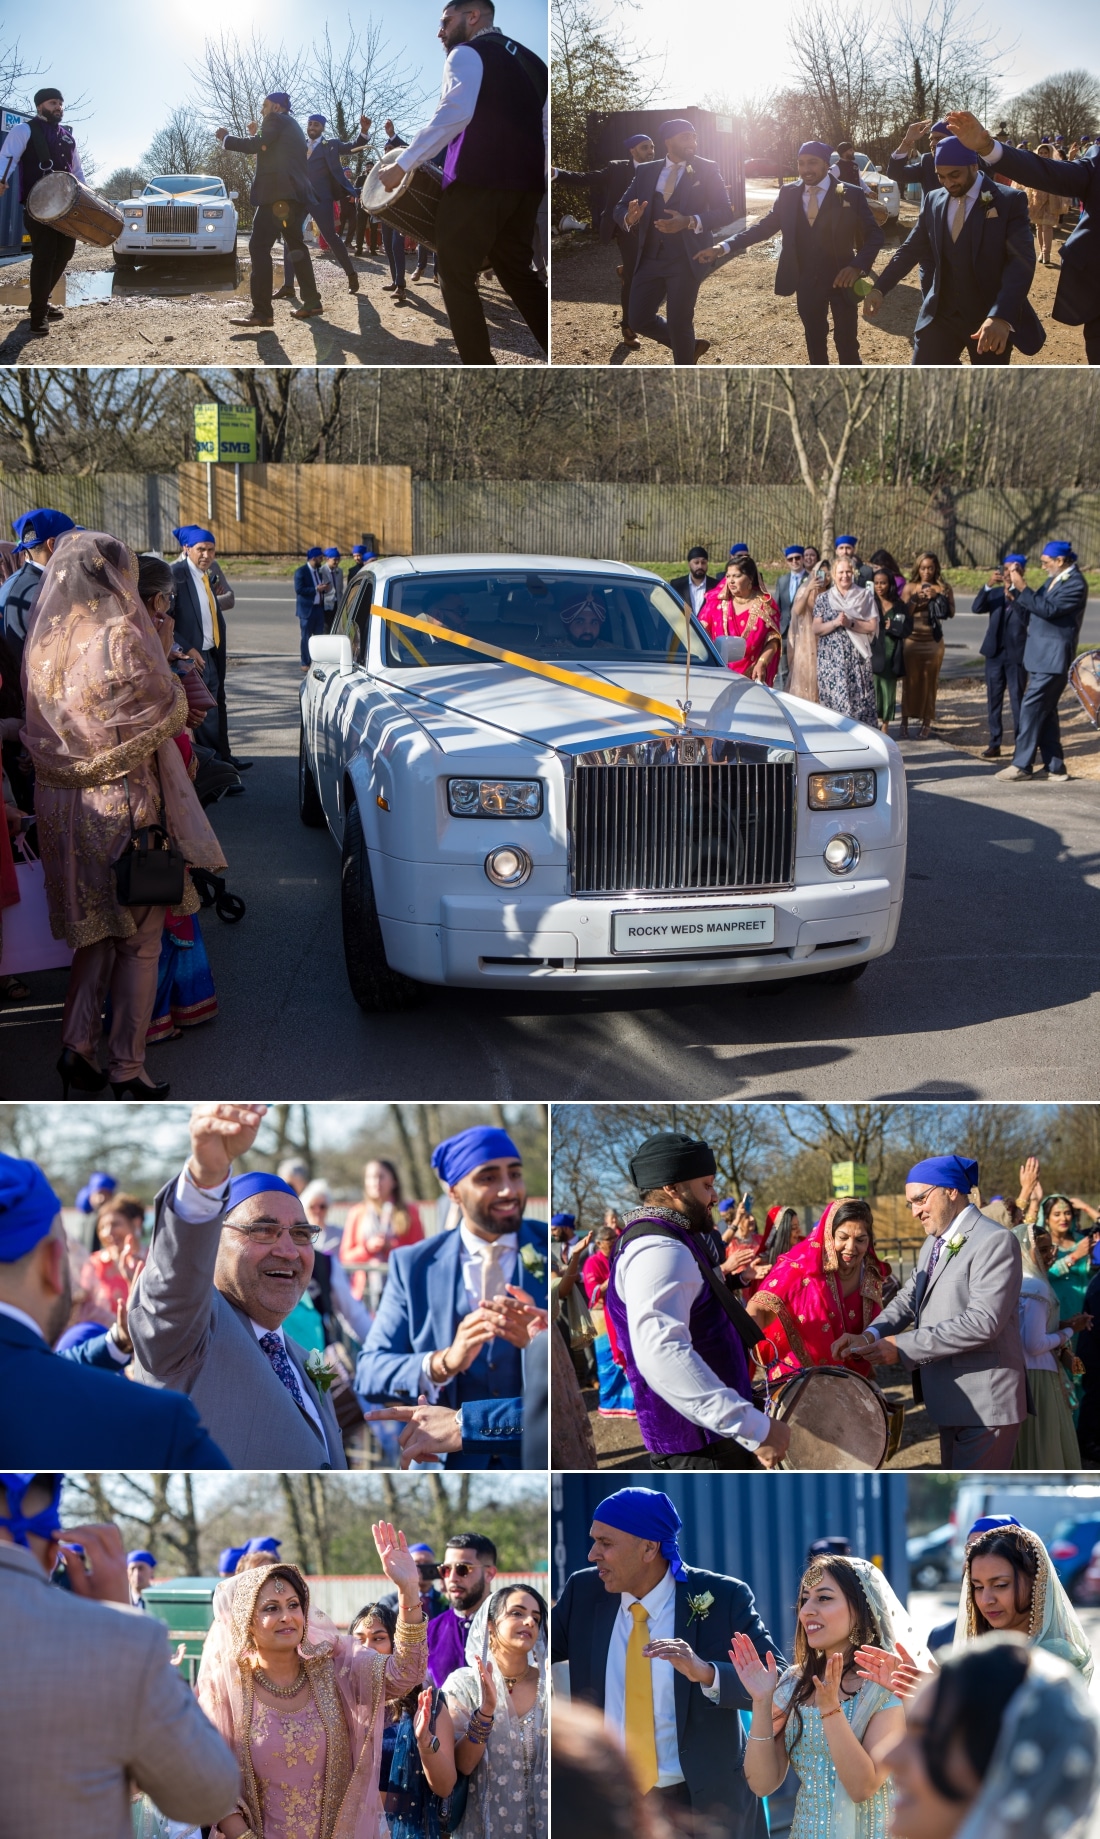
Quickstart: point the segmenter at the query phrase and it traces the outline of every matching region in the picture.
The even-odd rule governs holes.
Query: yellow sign
[[[256,463],[259,458],[255,410],[225,407],[214,402],[194,406],[195,458],[202,463]]]
[[[832,1194],[834,1200],[869,1198],[868,1166],[852,1161],[832,1164]]]

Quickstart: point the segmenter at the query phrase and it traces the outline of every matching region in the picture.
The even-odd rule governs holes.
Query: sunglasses
[[[445,1562],[439,1566],[440,1577],[452,1575],[460,1580],[472,1574],[477,1567],[473,1564],[466,1562],[451,1564]]]

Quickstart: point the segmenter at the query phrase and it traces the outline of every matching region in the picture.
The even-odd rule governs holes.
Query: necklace
[[[254,1668],[254,1678],[265,1690],[277,1697],[290,1698],[296,1695],[300,1690],[307,1677],[305,1666],[301,1664],[296,1679],[289,1685],[280,1685],[272,1681],[263,1669],[258,1666]]]
[[[523,1680],[529,1670],[529,1662],[519,1674],[511,1678],[504,1674],[501,1667],[501,1675],[508,1691],[509,1695],[513,1693],[515,1686]]]

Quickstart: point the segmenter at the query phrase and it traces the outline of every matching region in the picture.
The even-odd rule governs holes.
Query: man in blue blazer
[[[1100,143],[1095,141],[1085,156],[1068,161],[1044,157],[1021,148],[1013,148],[990,135],[971,113],[961,112],[948,116],[953,133],[969,147],[979,152],[989,170],[1032,188],[1081,200],[1082,209],[1078,222],[1061,248],[1061,270],[1051,316],[1062,324],[1083,326],[1086,360],[1091,365],[1100,364]]]
[[[924,293],[914,332],[913,365],[957,364],[965,348],[972,364],[1009,364],[1013,345],[1024,355],[1035,356],[1047,336],[1027,298],[1037,261],[1025,193],[998,184],[981,171],[974,153],[952,136],[937,143],[934,158],[943,189],[927,193],[916,225],[864,299],[864,317],[873,320],[886,294],[919,265]]]
[[[989,617],[988,627],[979,650],[984,659],[990,743],[981,756],[987,759],[999,758],[1001,753],[1003,699],[1008,687],[1014,734],[1020,733],[1022,699],[1028,682],[1023,660],[1027,634],[1028,612],[1017,600],[1007,601],[1004,587],[1004,567],[1016,565],[1023,575],[1028,559],[1020,552],[1005,555],[1003,567],[994,568],[973,601],[971,611],[975,614],[986,613]]]
[[[535,1306],[546,1307],[549,1234],[545,1224],[522,1218],[526,1195],[521,1158],[507,1131],[478,1125],[437,1146],[432,1163],[462,1215],[457,1229],[391,1252],[384,1294],[357,1367],[356,1390],[365,1398],[404,1406],[446,1406],[463,1420],[455,1427],[462,1446],[446,1453],[450,1469],[522,1467],[522,1441],[514,1407],[523,1392],[523,1353],[529,1341],[530,1308],[508,1294],[508,1286],[520,1287]]]
[[[804,328],[809,364],[828,364],[829,311],[839,363],[860,365],[857,304],[851,285],[870,270],[884,240],[861,186],[842,182],[831,173],[832,150],[823,142],[809,141],[798,150],[799,182],[781,186],[775,204],[757,223],[696,257],[698,263],[714,265],[780,233],[783,238],[774,287],[777,296],[795,296],[797,310]]]
[[[314,545],[307,550],[305,560],[295,571],[294,584],[296,599],[296,611],[301,633],[300,659],[303,672],[309,668],[309,637],[324,633],[331,615],[337,610],[335,586],[321,547]]]
[[[714,232],[730,221],[732,207],[717,164],[696,156],[697,137],[692,122],[678,117],[662,124],[655,139],[665,147],[665,158],[640,163],[613,213],[614,221],[629,239],[636,238],[634,275],[629,298],[629,323],[634,332],[652,338],[673,350],[673,363],[694,365],[709,347],[709,341],[696,339],[694,327],[695,302],[704,275],[693,259],[699,250],[708,248]],[[667,321],[658,309],[667,301]],[[624,246],[624,268],[631,254]]]
[[[309,210],[333,256],[348,278],[349,290],[353,294],[359,291],[359,278],[334,218],[334,207],[337,202],[356,200],[356,188],[343,173],[343,159],[367,145],[371,123],[368,117],[360,116],[360,134],[353,142],[325,138],[326,117],[320,114],[310,115],[306,125],[308,198]],[[293,272],[288,266],[287,274],[288,282]]]
[[[150,1393],[86,1362],[79,1349],[72,1360],[53,1353],[52,1345],[67,1324],[71,1308],[69,1253],[61,1221],[61,1203],[35,1163],[0,1153],[0,1467],[16,1470],[113,1469],[229,1469],[230,1463],[206,1431],[192,1402],[177,1392]]]
[[[201,746],[212,748],[217,757],[243,772],[253,763],[232,757],[229,744],[225,686],[227,662],[227,635],[225,615],[235,604],[234,594],[217,560],[214,533],[194,524],[176,528],[171,532],[182,548],[179,559],[171,566],[176,585],[175,640],[203,671],[206,686],[216,698],[217,707],[209,712],[191,738]]]
[[[692,1820],[698,1831],[717,1830],[740,1839],[766,1839],[767,1825],[763,1805],[743,1779],[746,1736],[738,1713],[751,1703],[728,1658],[733,1633],[748,1634],[762,1659],[771,1652],[781,1673],[787,1663],[756,1612],[752,1590],[739,1580],[684,1565],[677,1545],[680,1516],[668,1495],[646,1488],[625,1488],[603,1500],[595,1510],[591,1532],[594,1569],[575,1572],[569,1578],[551,1617],[551,1660],[568,1662],[571,1698],[596,1705],[630,1757],[641,1789],[663,1804],[677,1827]],[[637,1678],[640,1662],[649,1672],[650,1691],[627,1707],[626,1678]]]
[[[1042,771],[1054,779],[1068,779],[1062,752],[1057,705],[1068,680],[1088,599],[1088,583],[1077,566],[1077,558],[1068,541],[1048,541],[1040,558],[1048,578],[1037,591],[1027,588],[1021,566],[1011,563],[1006,568],[1006,599],[1029,616],[1023,661],[1027,676],[1012,764],[996,775],[1004,779],[1032,778],[1036,751],[1042,755]]]

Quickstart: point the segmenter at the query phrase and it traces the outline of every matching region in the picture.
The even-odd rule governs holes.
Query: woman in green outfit
[[[1079,1214],[1084,1213],[1095,1225],[1100,1214],[1080,1200],[1059,1194],[1052,1194],[1043,1198],[1038,1207],[1035,1219],[1036,1231],[1048,1231],[1053,1244],[1054,1256],[1048,1274],[1064,1319],[1081,1311],[1088,1284],[1095,1273],[1089,1258],[1090,1240],[1082,1230]]]
[[[1024,1420],[1011,1464],[1014,1470],[1079,1469],[1081,1462],[1070,1399],[1072,1375],[1068,1364],[1073,1333],[1092,1322],[1082,1311],[1063,1320],[1060,1303],[1048,1275],[1055,1256],[1050,1234],[1036,1223],[1012,1229],[1022,1248],[1023,1270],[1019,1307],[1021,1336],[1035,1412]]]
[[[913,613],[902,600],[895,577],[887,567],[876,567],[873,576],[874,603],[878,618],[877,630],[872,640],[871,659],[877,713],[881,730],[886,733],[895,715],[898,680],[904,675],[904,641],[913,633]]]

